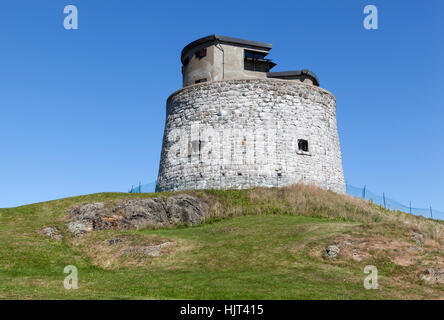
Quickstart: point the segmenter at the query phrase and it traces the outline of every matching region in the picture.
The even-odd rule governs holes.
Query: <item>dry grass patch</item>
[[[80,250],[82,254],[88,257],[93,265],[109,270],[125,268],[134,268],[146,266],[157,263],[160,258],[174,255],[183,247],[182,241],[172,240],[158,235],[136,234],[119,234],[108,232],[93,232],[73,241],[74,246]]]
[[[443,256],[436,255],[436,251],[433,246],[419,246],[412,241],[386,236],[375,233],[365,234],[347,233],[339,234],[331,236],[315,243],[311,240],[308,254],[316,258],[325,260],[331,263],[341,263],[345,261],[352,261],[361,262],[362,265],[368,264],[372,261],[381,257],[387,258],[394,263],[400,266],[410,266],[420,264],[427,259],[427,254],[432,254],[435,262],[440,263],[444,262]],[[330,245],[336,245],[340,250],[337,258],[333,259],[327,259],[322,256],[325,248]]]

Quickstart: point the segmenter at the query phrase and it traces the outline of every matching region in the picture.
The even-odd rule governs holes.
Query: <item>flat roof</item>
[[[314,79],[314,85],[315,83],[318,87],[319,85],[319,81],[315,73],[307,69],[302,69],[304,70],[285,71],[277,72],[268,72],[267,75],[268,78],[286,78],[303,75],[311,77]]]
[[[181,60],[183,63],[184,55],[192,49],[197,46],[205,43],[209,43],[219,41],[224,43],[235,44],[244,46],[253,47],[264,50],[268,51],[272,49],[272,44],[268,43],[254,41],[241,39],[239,38],[235,38],[223,36],[217,34],[213,34],[196,40],[190,43],[184,47],[181,53]]]

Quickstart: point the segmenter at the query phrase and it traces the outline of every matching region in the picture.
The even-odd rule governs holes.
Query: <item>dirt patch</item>
[[[391,238],[377,234],[370,236],[354,235],[344,234],[327,242],[323,241],[325,245],[335,246],[340,250],[335,256],[335,260],[352,260],[358,262],[364,262],[377,257],[386,257],[397,265],[406,267],[418,264],[429,265],[430,260],[436,263],[444,262],[444,255],[439,253],[435,247],[439,245],[430,239],[426,239],[423,246],[419,246],[416,242]],[[309,251],[308,255],[319,257],[325,255],[325,246],[317,244]]]
[[[351,259],[359,262],[371,259],[373,257],[382,254],[386,256],[394,263],[398,265],[405,266],[413,265],[418,262],[424,249],[416,246],[408,242],[400,240],[387,238],[382,236],[375,236],[374,238],[366,237],[361,237],[345,236],[337,240],[336,239],[336,244],[341,250],[340,256],[346,259]]]
[[[175,243],[167,241],[169,242],[165,242],[158,245],[154,245],[138,247],[132,247],[128,249],[123,250],[122,254],[134,254],[139,255],[150,256],[154,257],[161,256],[162,252],[162,248],[164,248],[172,245]]]
[[[106,235],[97,238],[96,233],[91,233],[79,239],[76,239],[73,243],[83,254],[90,258],[93,265],[106,269],[112,269],[142,267],[154,263],[161,263],[157,260],[165,256],[172,256],[184,250],[184,246],[183,241],[173,241],[164,237],[145,235],[141,234],[135,235],[127,235],[123,234],[115,236],[106,237]]]

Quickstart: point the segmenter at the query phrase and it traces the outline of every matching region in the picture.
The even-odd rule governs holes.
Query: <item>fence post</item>
[[[365,199],[366,189],[366,185],[364,185],[363,194],[363,199]]]
[[[386,210],[386,203],[385,194],[383,191],[383,195],[384,207]]]
[[[141,181],[139,181],[139,193],[141,193]]]
[[[411,201],[409,202],[410,210],[410,214],[412,214],[412,210]]]
[[[430,210],[432,220],[433,218],[432,205],[431,207],[430,205]]]

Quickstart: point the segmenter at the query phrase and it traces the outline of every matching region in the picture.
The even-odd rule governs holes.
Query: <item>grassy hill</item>
[[[102,193],[63,199],[14,208],[0,209],[0,299],[435,299],[444,298],[444,284],[421,281],[421,274],[428,268],[444,268],[444,223],[399,212],[391,212],[365,201],[307,186],[297,185],[285,188],[218,191],[213,190],[186,192],[205,200],[209,205],[210,216],[203,224],[193,227],[183,226],[134,230],[107,230],[90,232],[78,239],[67,230],[68,210],[78,204],[100,201],[115,203],[124,199],[156,197],[160,194]],[[163,249],[161,256],[155,257],[138,254],[121,254],[128,248],[162,243],[168,241],[174,244]],[[79,289],[67,290],[63,288],[64,267],[68,265],[75,265],[79,271]],[[379,289],[365,290],[362,283],[367,275],[362,271],[367,264],[377,266],[379,274]],[[41,229],[49,226],[59,229],[64,239],[56,240],[42,234]],[[341,251],[336,258],[324,257],[323,252],[328,245],[337,245]],[[123,241],[112,245],[108,241],[117,237]]]

